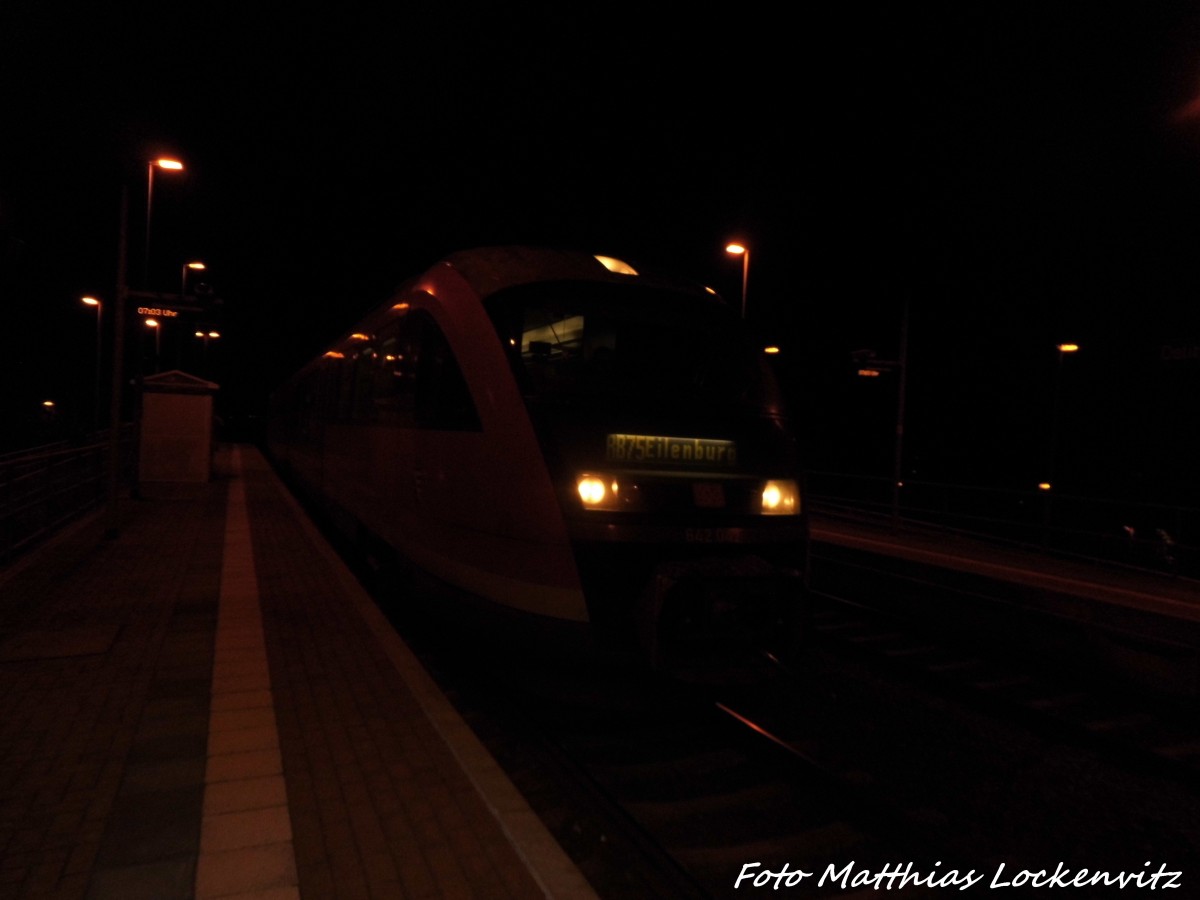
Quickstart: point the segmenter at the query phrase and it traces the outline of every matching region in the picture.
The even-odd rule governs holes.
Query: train
[[[806,630],[809,530],[796,423],[788,410],[768,350],[750,334],[738,308],[707,286],[604,255],[553,247],[493,246],[453,252],[405,283],[272,393],[264,448],[287,481],[358,539],[389,551],[452,598],[550,646],[613,658],[687,680],[720,671],[748,655],[782,661],[800,652]]]

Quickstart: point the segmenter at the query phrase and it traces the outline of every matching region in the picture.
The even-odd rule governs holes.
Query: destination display
[[[608,434],[606,444],[606,459],[613,462],[634,463],[650,463],[674,465],[701,465],[725,467],[734,467],[737,463],[737,449],[734,441],[704,438],[627,434]]]

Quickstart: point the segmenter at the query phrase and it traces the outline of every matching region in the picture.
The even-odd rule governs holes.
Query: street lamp
[[[102,314],[103,304],[99,299],[91,296],[81,297],[82,303],[94,307],[96,311],[96,332],[94,404],[93,418],[94,422],[93,426],[95,430],[99,430],[99,426],[101,414],[102,347]]]
[[[206,356],[208,343],[210,339],[217,339],[221,337],[220,333],[214,330],[212,331],[197,331],[194,333],[197,338],[202,339],[203,343],[204,352]]]
[[[201,340],[203,345],[202,355],[201,370],[207,375],[208,371],[207,362],[207,354],[209,341],[219,339],[221,336],[220,332],[213,330],[206,331],[198,330],[194,332],[196,338]]]
[[[143,288],[149,288],[149,267],[152,201],[155,170],[159,168],[171,171],[182,171],[184,167],[180,161],[168,158],[160,158],[149,162],[148,167],[148,179],[146,199],[146,222],[144,248],[143,281]]]
[[[1056,346],[1058,353],[1058,361],[1055,379],[1055,386],[1051,425],[1051,434],[1047,472],[1047,479],[1043,490],[1051,490],[1053,486],[1056,463],[1057,448],[1063,376],[1063,368],[1064,360],[1067,354],[1078,352],[1079,346],[1073,343],[1061,343]]]
[[[144,319],[144,324],[154,332],[155,342],[154,370],[157,374],[159,370],[159,363],[161,343],[161,326],[157,319],[151,318]]]
[[[1056,346],[1058,353],[1058,360],[1055,377],[1055,384],[1051,424],[1050,442],[1047,466],[1046,480],[1038,484],[1038,489],[1045,495],[1044,512],[1043,543],[1048,543],[1051,520],[1051,498],[1054,485],[1063,377],[1064,360],[1067,354],[1078,352],[1079,346],[1073,343],[1061,343]]]
[[[107,466],[106,539],[116,538],[120,531],[119,498],[122,435],[121,420],[125,373],[124,366],[126,331],[126,309],[130,295],[128,272],[129,264],[128,232],[129,228],[129,185],[122,182],[119,195],[119,219],[115,291],[111,299],[113,316],[113,341],[111,359],[111,386],[109,398],[109,448]],[[173,171],[183,171],[183,164],[177,160],[161,158],[149,163],[146,208],[146,225],[143,278],[148,281],[150,233],[154,172],[156,167]],[[135,473],[131,493],[135,497],[138,491],[137,477]],[[136,439],[133,452],[137,453]]]
[[[725,248],[726,252],[732,255],[740,255],[742,258],[742,284],[741,301],[742,317],[745,318],[746,314],[746,303],[750,252],[747,246],[741,243],[735,242],[731,242]]]
[[[186,295],[186,287],[188,271],[191,270],[201,271],[206,269],[205,263],[197,261],[186,263],[182,269],[180,300],[182,304]]]

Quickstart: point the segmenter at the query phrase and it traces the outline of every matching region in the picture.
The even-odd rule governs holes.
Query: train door
[[[416,309],[407,316],[406,329],[413,337],[414,412],[412,485],[414,500],[421,524],[421,534],[412,536],[426,551],[425,566],[458,586],[471,587],[470,573],[487,569],[491,507],[486,501],[487,451],[479,415],[454,353],[440,327],[428,313]]]
[[[409,536],[417,530],[415,501],[410,474],[415,464],[415,377],[412,361],[415,357],[414,342],[402,316],[380,327],[374,338],[371,355],[372,379],[368,409],[364,410],[357,451],[367,459],[368,478],[362,487],[369,500],[371,511],[371,528],[393,546],[404,549]]]
[[[513,521],[538,514],[537,509],[557,508],[553,497],[538,499],[520,489],[542,465],[540,457],[513,458],[511,433],[485,433],[471,389],[446,338],[431,317],[419,312],[412,319],[421,322],[421,344],[415,374],[414,480],[422,527],[417,537],[426,556],[418,560],[425,568],[474,597],[525,613],[586,621],[586,612],[565,533],[556,541],[522,539],[513,533]],[[545,532],[554,531],[553,525],[542,523]]]

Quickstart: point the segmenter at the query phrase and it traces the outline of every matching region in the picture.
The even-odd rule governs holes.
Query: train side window
[[[390,346],[391,351],[387,369],[391,385],[389,404],[392,421],[400,427],[411,428],[417,425],[415,409],[416,401],[415,371],[420,355],[420,312],[407,315],[396,323],[393,342]]]
[[[334,422],[346,422],[350,420],[353,400],[353,362],[346,358],[338,357],[331,359],[331,393],[330,420]]]
[[[419,330],[419,349],[415,365],[415,414],[417,427],[439,430],[475,431],[482,430],[477,411],[458,363],[443,333],[431,316],[419,311],[408,316]]]
[[[369,423],[375,420],[374,398],[375,394],[375,370],[377,366],[377,354],[373,346],[365,346],[359,350],[354,360],[352,403],[351,417],[355,423]]]
[[[406,344],[402,320],[390,322],[381,328],[378,334],[372,374],[373,380],[372,402],[375,421],[384,425],[412,426],[412,393],[410,379],[406,378],[411,350]]]
[[[338,407],[340,396],[341,360],[329,358],[323,361],[321,372],[319,416],[324,423],[335,422],[338,418]]]

